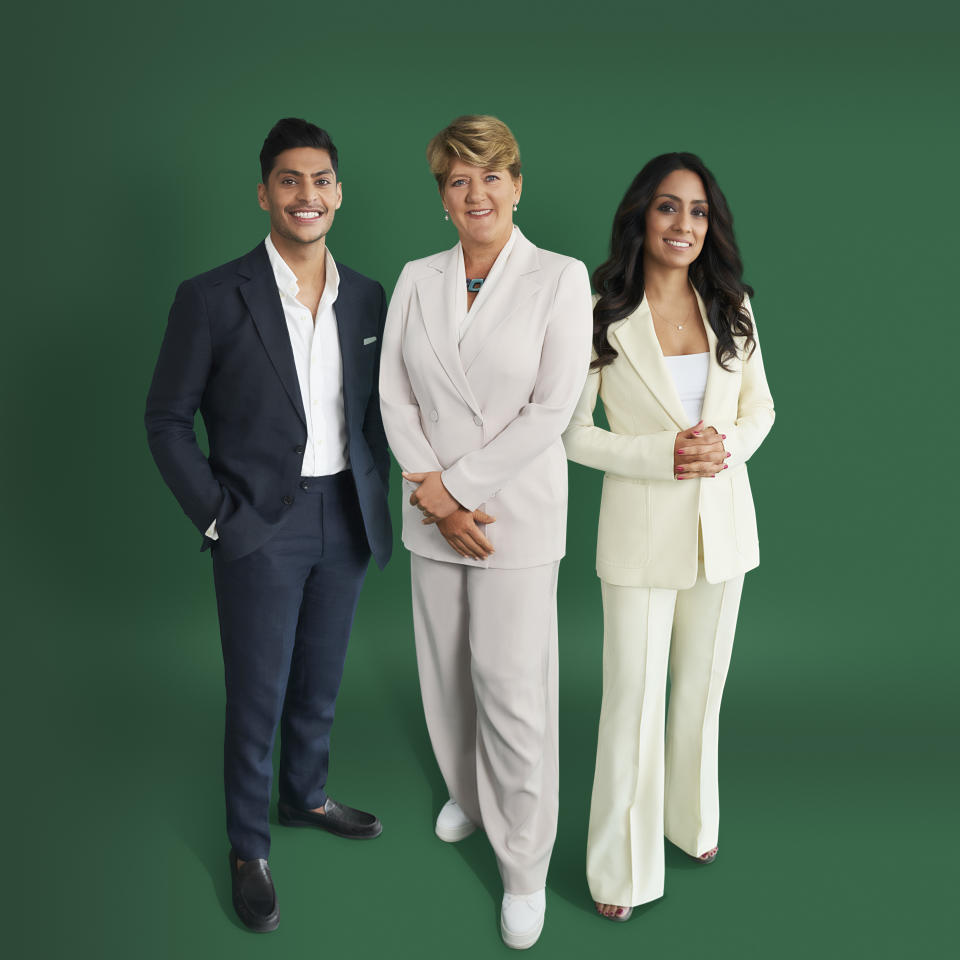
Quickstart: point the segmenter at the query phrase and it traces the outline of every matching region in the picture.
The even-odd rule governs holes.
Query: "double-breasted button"
[[[436,422],[438,421],[439,417],[438,411],[434,408],[430,413],[430,417],[431,421]]]
[[[305,446],[299,444],[293,447],[293,452],[297,454],[303,454],[305,451]]]
[[[306,481],[301,481],[299,485],[301,489],[305,491],[309,490],[309,483]]]
[[[293,496],[287,495],[281,496],[281,501],[284,505],[288,506],[293,504],[294,500]]]
[[[481,416],[477,415],[475,415],[473,419],[474,419],[474,423],[478,426],[482,426],[483,422],[483,420]]]

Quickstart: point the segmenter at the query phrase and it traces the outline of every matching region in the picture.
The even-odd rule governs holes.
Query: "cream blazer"
[[[709,342],[711,359],[702,410],[703,422],[724,434],[728,468],[714,478],[676,480],[672,471],[675,434],[689,426],[675,384],[663,357],[646,297],[632,314],[608,327],[608,340],[619,354],[611,364],[590,373],[573,417],[563,437],[569,459],[604,471],[597,548],[597,576],[615,585],[684,589],[693,586],[698,573],[698,525],[702,530],[705,576],[711,584],[733,578],[759,565],[759,553],[756,520],[746,463],[770,430],[774,419],[773,401],[766,380],[759,344],[746,362],[739,356],[729,362],[729,373],[716,362],[716,339],[698,294],[697,299]],[[610,431],[594,426],[593,412],[598,394],[603,402]],[[744,306],[753,315],[748,299]]]
[[[466,310],[465,276],[461,246],[405,265],[388,308],[382,347],[380,381],[381,409],[388,442],[402,469],[409,472],[442,471],[443,485],[464,508],[482,509],[497,519],[484,530],[495,552],[484,562],[464,559],[449,546],[435,525],[422,525],[422,513],[408,502],[414,483],[402,482],[402,539],[408,550],[427,558],[484,567],[519,568],[559,561],[565,550],[568,463],[561,438],[581,391],[589,362],[592,327],[591,295],[587,271],[582,262],[537,248],[518,232],[500,277],[477,296],[463,340],[458,343],[459,312]]]

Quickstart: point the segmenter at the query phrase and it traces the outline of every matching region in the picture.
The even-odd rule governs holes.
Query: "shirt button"
[[[482,419],[479,415],[475,415],[474,418],[474,423],[479,426],[483,425],[483,421]]]
[[[289,506],[293,504],[294,500],[293,496],[287,495],[281,496],[281,501],[284,505]]]
[[[431,421],[436,422],[438,421],[439,417],[438,413],[436,409],[435,409],[430,412],[430,417]]]

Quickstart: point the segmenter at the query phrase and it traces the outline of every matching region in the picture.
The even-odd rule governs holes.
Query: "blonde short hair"
[[[426,155],[430,169],[442,191],[448,173],[455,159],[459,159],[469,164],[491,170],[508,170],[514,181],[520,176],[521,168],[520,151],[516,140],[507,125],[497,118],[489,115],[465,115],[459,117],[433,137],[427,146]]]

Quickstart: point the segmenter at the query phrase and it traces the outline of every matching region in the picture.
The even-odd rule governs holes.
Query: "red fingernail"
[[[727,437],[727,435],[723,434],[721,434],[721,438],[724,439],[728,438]]]
[[[726,458],[729,458],[731,455],[730,451],[729,453],[728,451],[725,455]]]
[[[698,431],[693,432],[693,436],[699,436],[702,434]]]
[[[684,450],[681,449],[676,451],[678,452],[676,453],[680,454],[684,454]]]
[[[684,467],[682,466],[678,466],[676,469],[678,473],[684,471]]]
[[[725,464],[724,464],[722,469],[727,470],[729,465]]]

